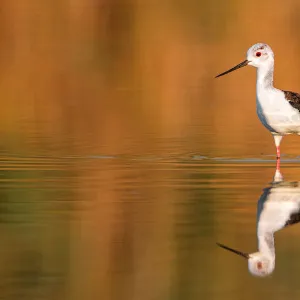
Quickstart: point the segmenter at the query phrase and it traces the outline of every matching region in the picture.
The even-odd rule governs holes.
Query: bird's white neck
[[[272,233],[263,233],[265,234],[258,235],[258,244],[259,252],[270,258],[272,260],[276,259],[275,258],[275,254],[274,239],[274,234]]]
[[[263,65],[257,68],[257,89],[262,88],[264,89],[273,88],[273,79],[274,67],[274,63],[273,61],[266,65]]]

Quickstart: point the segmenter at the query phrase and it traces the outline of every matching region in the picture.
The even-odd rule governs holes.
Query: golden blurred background
[[[2,0],[0,6],[0,201],[0,229],[3,247],[0,251],[0,299],[138,300],[239,299],[283,299],[300,296],[297,278],[297,257],[299,228],[289,229],[286,235],[279,235],[279,262],[273,279],[261,280],[251,277],[247,272],[245,263],[215,247],[216,239],[251,252],[256,249],[256,204],[262,189],[271,181],[274,170],[273,161],[232,163],[209,161],[214,158],[267,158],[275,153],[273,138],[257,119],[255,104],[255,70],[249,67],[216,80],[214,76],[245,59],[246,50],[254,43],[265,42],[271,46],[276,56],[275,83],[278,88],[300,92],[300,76],[299,65],[300,39],[298,35],[300,2],[296,0],[281,1],[277,0],[254,1],[220,0],[24,0],[20,1]],[[291,136],[283,139],[282,152],[292,157],[299,155],[300,139]],[[283,164],[289,180],[300,180],[298,164]]]
[[[276,55],[275,83],[278,87],[300,92],[298,64],[300,45],[298,39],[298,13],[300,4],[297,0],[281,1],[248,1],[154,0],[81,0],[57,1],[22,0],[22,3],[8,0],[2,0],[1,4],[0,33],[0,53],[1,73],[0,82],[2,150],[40,152],[50,150],[54,153],[95,154],[103,153],[118,154],[157,151],[165,140],[180,140],[188,150],[207,155],[239,155],[259,155],[263,148],[270,154],[274,152],[269,134],[260,124],[255,111],[255,70],[250,67],[216,80],[213,76],[244,59],[247,49],[253,44],[260,41],[270,44]],[[289,153],[296,154],[294,147],[284,141],[283,150],[288,149]],[[264,138],[268,142],[262,145]]]

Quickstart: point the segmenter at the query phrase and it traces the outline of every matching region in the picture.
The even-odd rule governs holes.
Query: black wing
[[[292,214],[287,222],[286,222],[284,227],[289,226],[287,225],[292,225],[300,222],[300,212],[299,212]]]
[[[291,105],[293,107],[296,109],[300,112],[300,94],[289,91],[283,91],[286,99]]]

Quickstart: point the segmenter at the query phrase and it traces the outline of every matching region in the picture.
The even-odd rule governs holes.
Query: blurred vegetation
[[[244,70],[220,80],[213,80],[214,75],[241,60],[249,46],[261,40],[270,44],[278,55],[276,80],[283,88],[297,90],[298,72],[293,66],[297,64],[299,45],[294,29],[297,24],[294,11],[299,10],[299,3],[295,0],[282,8],[279,1],[253,2],[249,7],[246,2],[232,1],[190,1],[95,0],[47,1],[25,0],[20,3],[3,0],[1,4],[0,33],[0,96],[2,107],[0,117],[0,146],[17,151],[64,153],[89,154],[109,153],[114,154],[158,151],[157,138],[187,140],[190,148],[206,154],[218,153],[219,149],[234,152],[237,144],[241,144],[242,152],[249,152],[245,132],[250,136],[268,137],[255,117],[254,70]],[[285,45],[289,45],[288,58]],[[250,125],[253,131],[247,132]]]

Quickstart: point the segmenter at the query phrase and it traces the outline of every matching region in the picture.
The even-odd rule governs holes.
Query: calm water
[[[141,299],[266,299],[280,299],[300,296],[300,290],[298,282],[300,244],[299,240],[300,226],[295,225],[276,233],[276,268],[272,276],[264,279],[252,277],[248,272],[245,261],[217,247],[215,243],[219,241],[248,252],[256,252],[256,212],[257,202],[264,188],[269,186],[274,174],[275,162],[263,156],[258,159],[214,159],[186,153],[181,155],[157,156],[152,155],[73,157],[39,157],[1,156],[1,200],[0,211],[2,248],[0,248],[1,270],[0,274],[2,299]],[[299,163],[296,159],[292,162],[283,162],[282,171],[286,181],[300,181]]]
[[[256,206],[262,191],[272,180],[275,168],[273,139],[257,119],[255,105],[255,69],[248,67],[216,80],[216,75],[244,60],[247,49],[256,42],[266,42],[273,48],[276,57],[275,82],[277,88],[300,92],[300,77],[299,0],[290,0],[283,5],[281,0],[226,1],[222,0],[69,0],[21,1],[1,0],[0,23],[0,237],[0,299],[9,300],[179,300],[220,299],[224,300],[299,299],[300,247],[300,224],[276,233],[276,270],[270,278],[255,278],[248,273],[246,262],[216,246],[217,241],[248,252],[256,251]],[[287,181],[300,181],[300,137],[285,137],[282,143],[283,160],[282,173]]]

